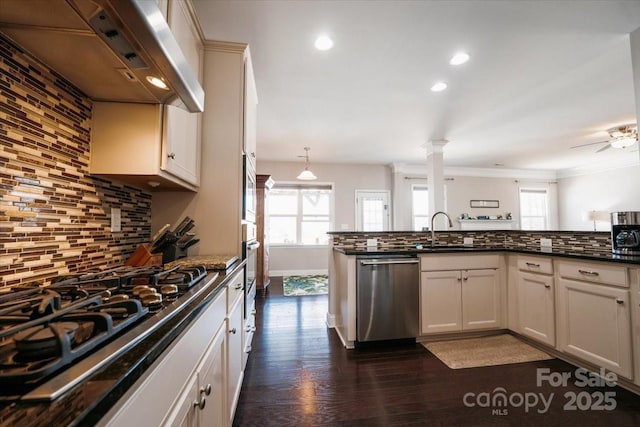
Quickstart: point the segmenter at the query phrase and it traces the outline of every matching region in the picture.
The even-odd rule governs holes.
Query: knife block
[[[162,265],[162,258],[160,253],[152,254],[150,251],[150,244],[143,244],[139,246],[125,263],[125,265],[130,266],[139,266]]]
[[[164,249],[162,253],[162,263],[165,264],[174,261],[178,259],[187,257],[187,249],[180,249],[176,244],[171,244]]]

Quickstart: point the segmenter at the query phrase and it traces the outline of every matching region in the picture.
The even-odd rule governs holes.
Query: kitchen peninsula
[[[617,374],[621,385],[640,394],[640,257],[611,254],[611,233],[598,232],[528,231],[436,231],[436,244],[432,246],[429,232],[332,232],[329,250],[329,311],[326,324],[335,329],[346,348],[353,348],[356,343],[356,302],[357,264],[359,256],[413,254],[420,258],[420,332],[417,341],[473,336],[477,332],[509,332],[519,336],[548,352],[573,364],[593,370],[604,368]],[[489,279],[474,281],[474,272],[492,272]],[[541,247],[541,239],[551,239],[551,246]]]

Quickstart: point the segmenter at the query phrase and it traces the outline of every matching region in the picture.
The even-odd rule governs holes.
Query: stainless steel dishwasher
[[[419,261],[416,256],[408,255],[370,255],[357,257],[357,284],[356,288],[357,312],[356,325],[358,342],[405,339],[415,339],[419,332]]]

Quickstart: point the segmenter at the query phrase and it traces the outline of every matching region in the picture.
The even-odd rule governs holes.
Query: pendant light
[[[305,168],[297,177],[297,179],[302,180],[314,180],[318,178],[309,170],[309,152],[310,148],[308,147],[304,147],[305,152],[305,156],[299,156],[297,157],[304,158],[305,158]]]

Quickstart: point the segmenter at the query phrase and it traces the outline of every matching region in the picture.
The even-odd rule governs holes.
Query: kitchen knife
[[[191,240],[190,240],[180,249],[185,250],[191,246],[192,246],[199,242],[200,240],[196,238]]]
[[[193,227],[193,225],[189,225],[194,223],[194,220],[192,219],[188,216],[186,216],[178,225],[174,230],[174,233],[178,236],[182,235],[188,231],[189,229]]]
[[[170,224],[166,224],[160,228],[153,236],[151,240],[150,246],[153,248],[157,243],[162,236],[169,230],[170,226]]]

